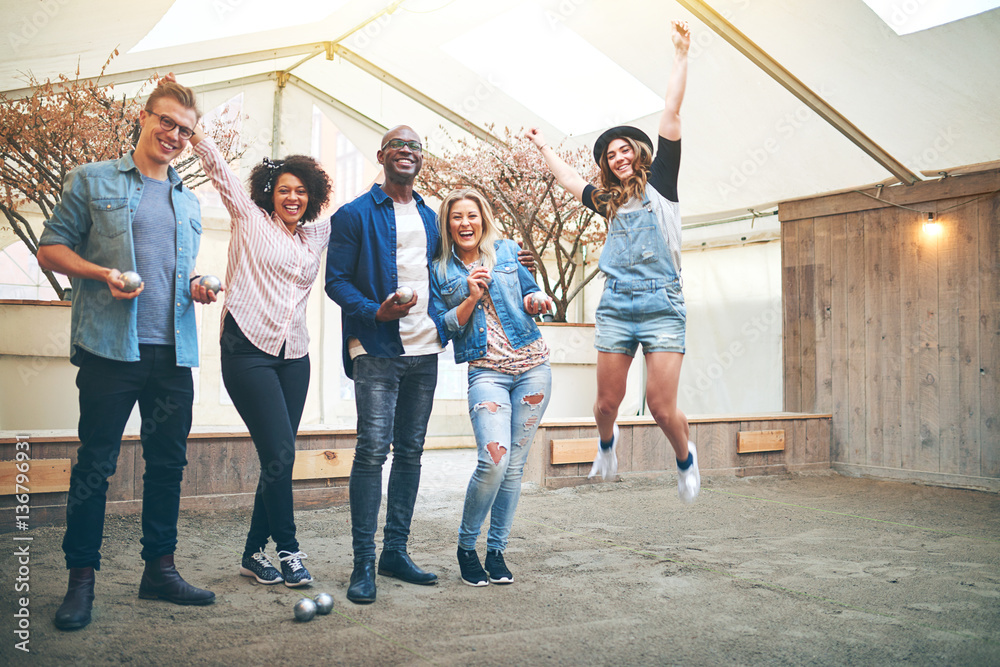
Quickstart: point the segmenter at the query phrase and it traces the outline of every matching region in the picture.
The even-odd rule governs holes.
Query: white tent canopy
[[[693,33],[688,90],[683,109],[685,151],[679,188],[685,222],[720,218],[783,200],[875,182],[905,180],[1000,158],[1000,88],[993,68],[1000,59],[1000,11],[994,10],[901,37],[861,0],[681,1],[479,0],[353,0],[340,2],[237,0],[152,0],[139,4],[122,0],[1,1],[7,35],[0,43],[0,92],[22,96],[27,71],[42,79],[80,71],[81,77],[95,76],[115,47],[121,50],[105,74],[127,92],[154,72],[176,71],[182,83],[196,87],[214,104],[251,87],[272,95],[280,80],[316,102],[367,155],[373,155],[383,128],[406,122],[425,136],[432,152],[448,142],[444,132],[461,137],[464,127],[483,134],[488,127],[542,126],[551,140],[589,147],[600,130],[614,123],[633,122],[653,134],[673,54],[668,32],[670,18],[691,20]],[[945,2],[908,0],[890,8],[891,21],[905,26]],[[789,91],[796,88],[813,92],[842,121],[840,130]],[[742,38],[783,75],[772,76],[732,45]],[[866,139],[910,176],[900,176],[860,147]],[[282,113],[310,117],[298,93],[283,103]],[[254,119],[258,128],[272,130],[272,118]],[[712,9],[726,20],[709,21]]]

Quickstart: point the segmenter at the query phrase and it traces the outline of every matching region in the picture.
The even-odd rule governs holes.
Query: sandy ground
[[[183,513],[177,564],[188,581],[215,591],[219,600],[211,607],[186,608],[135,597],[140,574],[138,516],[109,517],[93,623],[82,631],[63,633],[50,622],[65,590],[60,527],[33,528],[30,565],[30,655],[15,650],[12,632],[2,633],[0,664],[71,665],[387,665],[391,664],[490,665],[833,665],[837,664],[1000,665],[1000,495],[842,477],[832,473],[741,479],[727,477],[707,479],[697,504],[684,507],[677,498],[674,477],[642,478],[556,491],[525,489],[506,558],[515,576],[514,585],[473,588],[460,583],[455,555],[457,526],[473,451],[428,452],[409,550],[419,564],[440,574],[438,586],[418,587],[379,576],[377,603],[356,607],[344,598],[351,567],[348,509],[338,508],[298,513],[299,537],[316,582],[306,593],[329,592],[335,597],[335,612],[305,624],[294,621],[292,607],[305,591],[257,584],[236,574],[249,513]],[[16,609],[13,534],[0,535],[5,542],[0,610],[9,629]]]

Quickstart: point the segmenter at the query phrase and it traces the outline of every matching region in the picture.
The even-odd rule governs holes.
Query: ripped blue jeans
[[[459,548],[473,551],[486,515],[491,515],[486,548],[505,551],[515,511],[519,500],[524,465],[534,437],[549,400],[551,388],[551,370],[548,361],[518,375],[510,375],[487,369],[470,366],[468,398],[470,415],[477,443],[478,462],[468,486],[459,533]]]

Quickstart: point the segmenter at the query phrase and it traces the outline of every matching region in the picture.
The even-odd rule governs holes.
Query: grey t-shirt
[[[144,290],[137,300],[137,319],[138,339],[140,344],[174,345],[174,276],[176,272],[176,225],[171,196],[171,182],[152,179],[143,175],[143,192],[133,220],[132,227],[137,271],[144,281]]]

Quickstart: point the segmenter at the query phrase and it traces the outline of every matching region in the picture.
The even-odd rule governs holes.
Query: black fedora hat
[[[649,147],[652,153],[654,147],[652,141],[647,134],[638,128],[631,126],[617,126],[607,130],[600,135],[594,145],[594,154],[595,162],[600,163],[600,156],[605,154],[608,146],[613,139],[626,137],[645,144]]]

